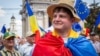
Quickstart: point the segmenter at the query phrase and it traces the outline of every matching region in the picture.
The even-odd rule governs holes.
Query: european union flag
[[[90,11],[87,6],[86,6],[84,2],[81,1],[83,0],[76,0],[75,8],[77,13],[81,20],[87,19],[85,18],[89,15]]]
[[[75,22],[77,23],[75,23],[72,25],[72,29],[77,32],[81,31],[82,29],[82,28],[79,23]]]
[[[95,22],[95,26],[99,28],[100,28],[100,13],[99,13]]]
[[[6,29],[5,25],[3,25],[1,31],[3,34],[6,33]]]

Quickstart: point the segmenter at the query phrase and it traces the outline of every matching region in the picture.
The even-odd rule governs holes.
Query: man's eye
[[[57,16],[58,15],[53,15],[53,18],[56,18]]]
[[[61,15],[59,15],[59,17],[64,18],[67,16]]]

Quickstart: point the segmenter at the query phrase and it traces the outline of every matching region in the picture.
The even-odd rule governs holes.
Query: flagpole
[[[94,11],[95,9],[95,4],[96,6],[95,2],[97,1],[93,0],[94,4]]]
[[[94,24],[92,31],[93,32],[95,32],[95,26]]]
[[[95,30],[95,25],[93,25],[92,31],[94,34]],[[94,13],[95,11],[95,0],[93,0],[94,4]]]

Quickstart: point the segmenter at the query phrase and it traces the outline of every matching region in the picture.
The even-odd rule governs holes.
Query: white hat
[[[28,31],[26,34],[26,37],[30,36],[34,34],[32,31]]]

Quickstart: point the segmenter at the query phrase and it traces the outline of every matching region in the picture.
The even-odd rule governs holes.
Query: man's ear
[[[74,23],[75,22],[75,18],[71,18],[71,22]]]
[[[4,38],[2,41],[3,45],[4,44],[6,40]]]

